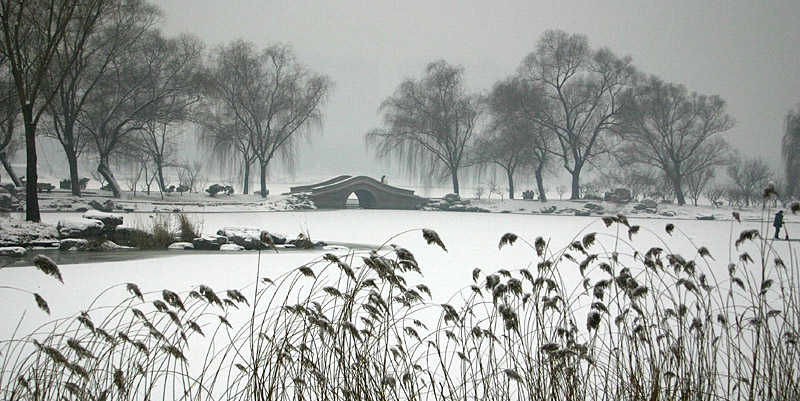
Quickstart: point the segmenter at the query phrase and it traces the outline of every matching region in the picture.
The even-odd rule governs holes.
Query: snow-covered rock
[[[104,212],[112,212],[114,209],[114,202],[110,200],[106,200],[105,202],[101,204],[101,203],[95,200],[88,201],[88,205],[94,209],[97,210]]]
[[[65,238],[60,243],[59,249],[63,251],[66,250],[75,250],[82,251],[89,250],[90,246],[89,245],[89,241],[85,239],[79,238]]]
[[[123,216],[115,214],[100,211],[96,210],[90,210],[83,213],[83,218],[86,219],[98,220],[104,223],[104,231],[109,232],[114,231],[116,227],[123,224]]]
[[[0,257],[24,257],[27,252],[25,248],[21,247],[13,246],[15,247],[0,247]]]
[[[207,236],[205,237],[201,237],[193,239],[192,244],[194,245],[194,249],[199,250],[219,250],[221,245],[217,240],[219,236]]]
[[[194,247],[193,243],[185,242],[177,242],[170,245],[169,245],[168,249],[173,250],[189,250],[194,249]]]
[[[645,205],[646,207],[644,208],[656,208],[658,207],[658,203],[654,200],[653,199],[645,198],[640,203]]]
[[[275,234],[267,232],[258,228],[250,227],[224,227],[217,231],[218,235],[226,237],[230,242],[243,247],[247,250],[265,249],[265,245],[261,241],[262,234],[270,235],[274,244],[278,245],[285,244],[287,240],[286,237],[280,234]]]
[[[103,222],[98,220],[86,219],[68,219],[64,220],[60,220],[57,225],[57,228],[60,238],[86,238],[98,236],[102,234],[104,226]]]
[[[54,226],[46,224],[23,221],[6,217],[0,217],[0,247],[23,246],[21,247],[42,246],[58,246],[58,231]]]
[[[221,245],[219,250],[222,251],[243,251],[245,248],[241,246],[234,244],[229,243],[227,244]]]

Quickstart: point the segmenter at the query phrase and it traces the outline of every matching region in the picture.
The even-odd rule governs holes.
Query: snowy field
[[[444,302],[455,293],[472,283],[471,272],[477,267],[488,273],[501,269],[513,270],[532,267],[538,262],[534,250],[522,243],[498,250],[498,242],[503,234],[511,232],[532,243],[538,235],[549,241],[550,250],[557,251],[590,232],[598,232],[598,243],[610,252],[616,245],[622,255],[627,251],[628,233],[615,224],[607,228],[599,218],[516,214],[357,210],[195,214],[191,216],[201,221],[204,233],[212,233],[222,226],[246,226],[257,227],[292,237],[300,232],[309,233],[312,239],[338,243],[350,243],[377,246],[385,242],[400,245],[414,253],[424,274],[421,279],[409,275],[410,285],[417,279],[432,288],[434,302]],[[168,289],[184,294],[203,283],[218,291],[243,288],[253,282],[260,265],[261,276],[275,277],[331,251],[288,251],[284,252],[196,253],[189,251],[153,254],[150,258],[74,264],[59,261],[65,284],[37,272],[33,267],[8,267],[0,270],[0,286],[14,287],[41,294],[49,303],[53,315],[49,317],[37,309],[32,295],[9,289],[0,289],[0,338],[8,339],[20,321],[19,333],[29,333],[39,324],[55,318],[67,317],[91,305],[113,305],[128,296],[122,283],[134,282],[145,292]],[[705,221],[630,218],[629,223],[642,226],[631,242],[641,253],[653,246],[659,246],[690,259],[697,258],[696,246],[706,246],[716,261],[709,261],[713,273],[725,278],[728,261],[736,261],[739,254],[731,245],[743,229],[772,230],[772,226],[757,222]],[[392,239],[396,233],[427,227],[438,232],[449,252],[427,244],[417,230]],[[789,243],[776,241],[770,245],[786,260],[790,260]],[[576,288],[580,282],[580,275],[576,269],[562,273]],[[45,213],[42,220],[54,223],[66,215],[61,213]],[[664,227],[672,221],[677,227],[672,236],[666,235]],[[800,232],[798,223],[790,223],[788,232]],[[130,218],[147,219],[147,214],[132,214]],[[751,248],[750,252],[755,259],[758,251]],[[126,224],[135,224],[133,220],[126,220]],[[348,251],[334,251],[342,255]],[[698,257],[701,268],[706,268]],[[614,238],[618,233],[620,242]]]

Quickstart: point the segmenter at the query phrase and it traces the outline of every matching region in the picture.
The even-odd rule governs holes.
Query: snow
[[[83,213],[83,218],[86,219],[102,220],[107,219],[123,219],[123,215],[104,212],[96,210],[89,210]]]
[[[220,246],[220,251],[243,251],[244,247],[234,244],[224,244]]]
[[[72,218],[58,221],[57,226],[59,234],[62,238],[77,237],[84,236],[81,234],[89,230],[98,233],[103,229],[104,225],[101,221],[81,218],[79,219]]]
[[[171,244],[168,248],[168,249],[173,250],[189,250],[194,249],[194,245],[192,243],[186,242],[178,242]]]
[[[0,216],[0,246],[16,246],[21,244],[30,245],[44,245],[48,243],[53,244],[58,244],[58,232],[54,226],[46,224],[28,222],[13,218],[5,217]]]

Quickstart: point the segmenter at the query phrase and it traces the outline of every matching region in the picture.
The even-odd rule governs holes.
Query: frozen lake
[[[612,251],[616,245],[621,254],[630,253],[630,249],[614,238],[618,231],[620,240],[628,241],[627,231],[616,223],[607,229],[599,217],[575,217],[517,214],[366,210],[339,210],[335,211],[311,211],[248,213],[212,213],[191,215],[202,222],[203,232],[212,233],[224,226],[252,226],[293,237],[300,232],[309,233],[312,239],[340,243],[379,245],[387,241],[407,248],[416,256],[425,277],[408,276],[410,283],[423,282],[431,287],[435,302],[444,302],[459,290],[472,283],[471,272],[477,267],[488,273],[500,269],[513,270],[535,266],[538,261],[534,250],[522,243],[498,250],[498,242],[503,234],[511,232],[532,243],[538,235],[549,241],[551,250],[557,251],[590,232],[598,232],[598,243],[592,252]],[[330,251],[287,251],[283,252],[197,253],[190,251],[152,252],[145,258],[118,260],[100,260],[71,265],[67,258],[59,261],[65,284],[37,272],[33,267],[11,267],[0,270],[0,285],[19,288],[40,294],[49,302],[53,318],[65,317],[88,307],[103,290],[121,283],[134,282],[145,291],[160,291],[165,288],[178,292],[188,291],[203,283],[218,291],[233,288],[242,288],[254,281],[260,263],[261,276],[275,277]],[[710,267],[724,277],[727,264],[740,254],[731,245],[743,229],[773,230],[771,225],[747,222],[642,219],[630,218],[631,225],[641,225],[640,231],[631,242],[641,253],[653,246],[659,246],[690,259],[696,258],[696,246],[706,246],[715,260]],[[0,338],[8,338],[17,322],[25,315],[20,333],[27,333],[38,323],[49,319],[37,309],[32,295],[12,290],[0,290],[0,322]],[[391,239],[396,233],[427,227],[438,232],[449,252],[425,243],[420,232],[416,231]],[[102,294],[97,304],[115,304],[126,295],[123,285]],[[150,218],[146,214],[126,214],[126,225],[140,224]],[[53,223],[66,216],[77,218],[76,214],[45,213],[42,220]],[[564,265],[575,271],[561,272],[568,278],[573,277],[576,287],[581,280],[576,266]],[[789,260],[786,241],[772,244],[785,260]],[[674,223],[677,228],[671,237],[664,230],[666,223]],[[751,248],[750,253],[755,259],[758,251]],[[798,230],[790,225],[790,232]]]

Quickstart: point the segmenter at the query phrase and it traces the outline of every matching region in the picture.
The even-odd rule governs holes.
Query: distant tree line
[[[278,157],[291,167],[297,140],[310,133],[322,121],[320,109],[332,87],[330,79],[301,65],[289,46],[275,44],[261,50],[242,40],[207,51],[200,40],[190,35],[166,36],[156,27],[163,14],[155,4],[144,0],[70,0],[38,1],[0,0],[0,161],[17,187],[23,184],[9,161],[16,151],[25,151],[26,220],[40,220],[36,191],[38,182],[36,140],[42,135],[56,139],[62,147],[69,166],[69,181],[73,195],[81,196],[79,163],[96,163],[94,176],[119,198],[123,192],[114,170],[125,169],[125,181],[134,192],[141,179],[149,190],[154,181],[161,193],[192,190],[201,181],[202,162],[181,157],[180,145],[188,127],[196,127],[202,141],[222,164],[242,172],[246,194],[253,165],[260,174],[260,193],[266,197],[266,179],[271,162]],[[180,185],[169,185],[165,169],[176,171]]]
[[[498,81],[486,95],[467,89],[463,68],[439,60],[428,65],[422,79],[405,79],[381,106],[383,125],[365,134],[366,141],[375,148],[379,157],[394,157],[405,163],[408,170],[429,182],[451,180],[453,192],[460,193],[459,174],[469,170],[475,176],[486,170],[500,170],[506,178],[509,197],[515,198],[515,181],[519,175],[533,176],[541,202],[547,200],[544,175],[560,166],[570,175],[571,199],[601,195],[601,191],[622,187],[629,189],[634,197],[643,196],[685,204],[689,201],[696,205],[702,196],[717,204],[724,198],[734,205],[748,205],[759,199],[758,193],[774,176],[762,159],[740,159],[720,135],[734,126],[734,119],[727,114],[725,101],[718,96],[702,95],[637,70],[629,57],[619,57],[607,48],[591,49],[586,36],[558,31],[546,31],[512,76]],[[787,118],[783,149],[786,166],[784,192],[787,197],[797,196],[800,165],[800,112],[790,112]],[[722,187],[713,184],[719,169],[724,169],[730,182]],[[589,182],[582,177],[588,168],[599,178]],[[567,189],[560,185],[557,189],[560,197]],[[489,186],[496,189],[497,185],[492,179]]]

